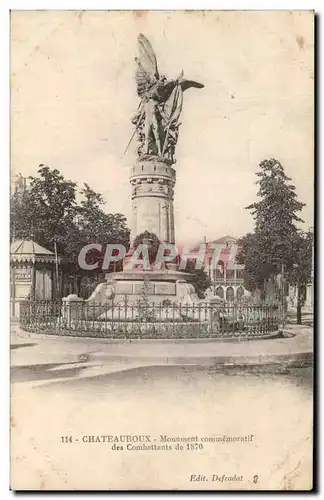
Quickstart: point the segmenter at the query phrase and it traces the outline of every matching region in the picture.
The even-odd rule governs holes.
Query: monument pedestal
[[[131,231],[131,245],[133,245],[135,237],[147,231],[156,235],[160,242],[175,243],[175,235],[174,212],[173,206],[174,188],[176,180],[176,173],[170,162],[164,158],[158,157],[147,159],[144,157],[136,162],[131,171],[130,182],[132,186],[132,208]]]
[[[165,270],[161,271],[151,270],[144,271],[135,269],[112,273],[106,275],[107,282],[99,284],[91,296],[86,302],[89,303],[99,303],[113,300],[115,304],[127,302],[129,304],[136,304],[144,295],[150,303],[160,304],[166,301],[187,305],[200,301],[191,282],[192,277],[189,273],[173,270]]]
[[[138,234],[152,233],[162,242],[174,243],[175,239],[173,200],[176,174],[171,161],[161,157],[146,155],[138,160],[132,169],[130,180],[132,187],[132,198],[133,202],[131,232],[131,246]],[[101,283],[86,302],[93,303],[112,301],[116,304],[121,303],[136,304],[144,296],[150,303],[159,304],[168,301],[173,303],[189,305],[200,301],[192,283],[192,275],[178,270],[176,264],[169,263],[160,270],[153,269],[145,270],[139,268],[125,269],[121,272],[106,274],[107,283]],[[123,262],[127,268],[127,257]]]

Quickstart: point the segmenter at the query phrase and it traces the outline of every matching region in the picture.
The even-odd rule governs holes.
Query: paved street
[[[69,484],[84,488],[91,486],[91,478],[96,477],[96,486],[104,488],[109,478],[114,488],[123,488],[126,484],[118,482],[121,470],[135,470],[139,474],[153,463],[156,470],[164,470],[166,462],[181,480],[180,487],[187,487],[188,471],[195,471],[198,459],[202,470],[222,471],[230,456],[237,466],[228,472],[238,472],[244,476],[247,487],[252,484],[253,475],[267,470],[267,475],[261,474],[258,487],[267,486],[268,477],[285,489],[290,476],[285,475],[285,470],[294,470],[297,463],[301,463],[301,474],[305,475],[310,468],[304,456],[311,456],[312,442],[312,369],[311,365],[312,333],[310,328],[292,326],[286,338],[241,342],[116,342],[100,339],[85,339],[27,334],[15,328],[11,338],[12,426],[13,463],[17,464],[18,477],[27,479],[34,473],[37,488],[65,487]],[[254,435],[253,446],[205,444],[203,451],[183,454],[179,460],[179,452],[157,453],[151,452],[115,452],[105,445],[81,444],[83,435],[119,434],[142,433],[158,438],[161,434],[176,436]],[[62,436],[71,436],[77,441],[72,445],[62,444]],[[28,450],[28,461],[18,453],[21,449]],[[153,488],[157,480],[154,470],[151,484]],[[179,474],[179,463],[184,470]]]
[[[306,326],[289,325],[281,338],[250,341],[224,342],[216,341],[129,341],[114,341],[106,339],[92,339],[34,334],[21,331],[17,325],[13,325],[11,343],[12,381],[40,381],[54,378],[59,379],[74,377],[82,378],[151,366],[215,366],[224,367],[275,364],[288,367],[298,367],[310,364],[312,359],[312,344],[313,340],[312,329]]]

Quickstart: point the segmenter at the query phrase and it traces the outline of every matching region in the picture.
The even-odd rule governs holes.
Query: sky
[[[156,53],[160,72],[174,79],[183,69],[185,77],[202,82],[205,88],[185,91],[179,138],[176,150],[175,224],[177,242],[182,243],[215,239],[225,235],[238,237],[253,229],[253,219],[245,207],[256,200],[257,187],[255,174],[261,161],[272,156],[281,162],[296,188],[299,199],[307,204],[302,213],[304,230],[313,225],[314,159],[314,112],[313,17],[311,12],[263,11],[112,12],[102,11],[17,11],[11,13],[11,172],[27,176],[36,174],[40,163],[56,168],[67,178],[80,183],[85,182],[104,195],[106,212],[122,212],[130,221],[131,209],[129,174],[136,159],[134,142],[125,156],[123,152],[134,129],[130,121],[138,105],[134,75],[138,33],[143,32],[151,42]]]

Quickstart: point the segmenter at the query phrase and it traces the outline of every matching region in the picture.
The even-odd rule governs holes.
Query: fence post
[[[66,326],[70,328],[75,325],[77,319],[81,318],[81,310],[84,300],[85,299],[79,298],[76,294],[71,294],[66,297],[62,297],[62,318]]]

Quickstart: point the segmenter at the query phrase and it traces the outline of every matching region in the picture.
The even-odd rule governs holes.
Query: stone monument
[[[171,164],[158,158],[150,161],[144,159],[137,161],[132,170],[130,181],[132,185],[132,198],[131,245],[133,244],[136,236],[146,231],[155,234],[158,238],[160,242],[175,243],[175,232],[173,202],[176,173]]]
[[[183,105],[183,93],[190,88],[203,88],[203,84],[185,79],[182,71],[176,79],[169,79],[159,74],[156,57],[151,44],[144,35],[140,34],[138,38],[139,57],[135,57],[137,93],[140,99],[136,114],[132,119],[134,130],[124,153],[136,136],[138,142],[136,163],[132,168],[130,179],[132,190],[131,253],[134,249],[134,241],[137,236],[144,233],[153,233],[161,243],[175,244],[175,228],[173,202],[176,177],[175,162],[175,149],[178,138],[180,124],[179,120]],[[124,266],[124,271],[107,274],[107,283],[100,283],[87,302],[101,302],[112,299],[117,300],[127,296],[130,301],[136,301],[142,292],[145,283],[150,301],[159,303],[167,298],[173,302],[190,303],[199,300],[190,281],[192,275],[178,270],[174,264],[158,270],[151,268],[147,270],[128,268]]]

